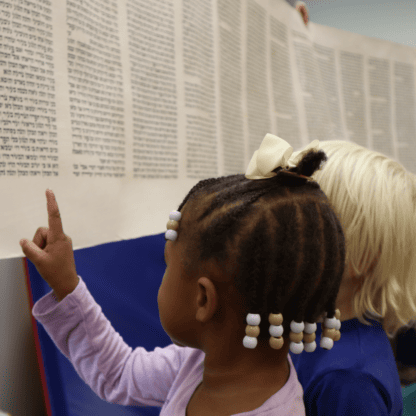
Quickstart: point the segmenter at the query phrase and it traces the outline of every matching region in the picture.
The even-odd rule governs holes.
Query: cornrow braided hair
[[[297,166],[289,169],[278,168],[273,171],[278,175],[268,179],[251,180],[240,174],[203,180],[193,187],[180,205],[179,212],[187,202],[186,215],[189,219],[185,237],[182,226],[178,238],[184,238],[186,247],[185,257],[189,262],[184,264],[186,272],[200,264],[214,259],[224,272],[230,264],[234,265],[233,283],[241,299],[245,314],[242,318],[242,326],[245,327],[245,317],[247,313],[261,314],[259,341],[269,340],[268,313],[283,313],[284,339],[288,338],[290,331],[290,321],[314,323],[327,312],[327,318],[335,317],[335,304],[344,271],[345,253],[345,242],[342,227],[330,203],[318,184],[309,177],[328,159],[323,151],[312,150],[305,154]]]

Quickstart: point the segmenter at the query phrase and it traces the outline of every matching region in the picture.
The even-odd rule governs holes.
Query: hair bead
[[[248,313],[247,318],[246,316],[246,321],[248,325],[255,326],[259,325],[261,321],[261,318],[259,314],[254,314]]]
[[[270,335],[273,337],[277,338],[281,337],[284,331],[284,329],[282,325],[277,325],[279,326],[274,325],[270,325],[269,330]]]
[[[169,214],[169,218],[170,220],[179,221],[181,218],[181,214],[182,216],[181,212],[177,211],[171,211],[170,216]]]
[[[315,351],[317,346],[316,341],[315,343],[316,337],[316,333],[317,325],[318,324],[314,323],[305,322],[304,334],[303,338],[304,348],[305,351],[311,353]]]
[[[245,336],[243,340],[243,344],[245,348],[253,349],[256,348],[257,344],[257,338],[248,336]]]
[[[284,341],[282,336],[284,329],[282,325],[283,321],[283,317],[281,313],[275,314],[269,313],[269,321],[270,325],[269,328],[269,332],[271,336],[269,340],[269,345],[274,349],[280,349],[283,347]]]
[[[325,318],[324,323],[325,327],[330,329],[335,328],[337,320],[337,318],[335,317],[331,318]]]
[[[292,321],[290,325],[291,331],[295,333],[299,333],[303,332],[305,326],[303,321],[299,323],[293,320]]]
[[[176,231],[168,229],[165,233],[165,238],[169,240],[174,241],[176,240],[178,235]]]
[[[169,216],[169,220],[167,223],[167,230],[165,233],[165,239],[168,240],[174,241],[176,240],[178,236],[179,222],[178,222],[181,218],[181,213],[178,211],[172,211]]]
[[[247,325],[246,328],[245,332],[247,336],[257,338],[260,332],[260,330],[259,326],[255,326]]]
[[[298,343],[302,342],[303,338],[303,332],[298,333],[290,332],[289,337],[291,342]]]
[[[327,337],[333,339],[334,339],[336,332],[335,328],[325,328],[322,333],[323,338],[324,337]]]
[[[169,220],[167,223],[167,224],[166,228],[169,229],[177,231],[179,228],[179,222],[174,220]]]
[[[305,322],[305,327],[303,331],[304,332],[307,334],[312,334],[316,332],[317,328],[317,324],[315,323],[311,323]]]
[[[269,342],[270,347],[277,350],[282,348],[284,343],[283,337],[276,338],[274,337],[270,337]]]
[[[304,349],[305,351],[310,353],[315,351],[317,346],[316,342],[314,341],[312,342],[310,342],[304,343]]]
[[[303,339],[303,331],[305,326],[303,321],[301,322],[297,322],[293,320],[292,320],[290,324],[291,331],[289,335],[290,341],[291,339],[290,346],[290,350],[295,354],[299,354],[304,350],[304,346],[302,341]]]
[[[306,343],[311,343],[315,341],[316,339],[316,334],[314,333],[305,333],[303,337],[303,342]]]
[[[334,342],[331,338],[326,337],[322,337],[320,343],[320,347],[325,349],[329,350],[333,348]]]
[[[282,325],[283,321],[283,317],[281,313],[277,314],[274,314],[270,313],[269,316],[269,322],[271,325],[278,326]]]
[[[260,314],[254,314],[248,313],[246,319],[247,324],[246,329],[246,335],[243,340],[243,345],[247,348],[254,349],[257,345],[257,337],[260,333],[260,329],[258,325],[260,324],[261,320]]]
[[[295,343],[296,342],[291,342],[290,345],[290,351],[295,354],[299,354],[303,352],[304,348],[303,342]]]

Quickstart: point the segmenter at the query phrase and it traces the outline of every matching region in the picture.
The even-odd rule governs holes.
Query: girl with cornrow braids
[[[174,344],[149,352],[137,347],[133,352],[113,329],[92,297],[81,277],[76,274],[70,240],[63,233],[57,204],[51,192],[47,192],[50,230],[38,232],[33,242],[22,241],[22,249],[54,291],[35,303],[33,314],[44,326],[56,344],[70,360],[79,374],[102,399],[124,405],[161,406],[161,416],[207,416],[254,415],[271,416],[304,416],[303,390],[288,352],[314,355],[317,350],[328,352],[335,350],[340,339],[340,316],[336,301],[345,265],[345,242],[341,225],[326,196],[311,176],[327,159],[317,140],[296,154],[288,143],[268,133],[252,158],[246,173],[200,181],[187,195],[176,211],[172,211],[167,224],[165,254],[167,267],[158,295],[160,321]],[[316,323],[321,317],[324,328],[320,337],[315,337]],[[65,277],[64,282],[55,275],[58,268]]]
[[[289,352],[304,390],[304,402],[307,416],[340,415],[402,416],[403,402],[400,380],[393,352],[389,340],[393,339],[400,328],[414,326],[416,315],[416,251],[414,247],[416,239],[416,176],[405,169],[401,164],[381,153],[367,149],[355,143],[337,140],[320,141],[320,147],[326,154],[328,159],[323,168],[312,175],[332,204],[344,229],[346,244],[346,266],[335,306],[341,311],[342,337],[335,348],[329,351],[316,350],[314,354],[297,355]],[[321,332],[318,324],[317,337]]]

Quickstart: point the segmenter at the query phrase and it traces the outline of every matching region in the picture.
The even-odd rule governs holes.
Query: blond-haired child
[[[320,146],[328,156],[328,160],[322,170],[315,172],[313,178],[318,182],[332,204],[343,226],[346,242],[346,266],[336,304],[341,311],[342,337],[339,343],[340,348],[329,351],[330,359],[320,360],[321,350],[316,351],[316,358],[309,355],[291,356],[304,390],[304,398],[307,415],[401,415],[403,408],[400,381],[389,339],[394,337],[400,327],[411,325],[416,313],[416,251],[413,244],[416,240],[416,186],[415,175],[407,171],[401,164],[382,154],[350,142],[334,140],[320,142]]]

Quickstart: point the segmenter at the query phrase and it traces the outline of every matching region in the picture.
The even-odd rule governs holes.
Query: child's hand
[[[296,5],[295,6],[296,10],[300,13],[305,24],[307,26],[309,20],[309,16],[308,9],[306,5],[303,1],[297,1]]]
[[[49,228],[45,227],[38,228],[32,242],[22,238],[20,242],[23,252],[34,265],[42,277],[54,291],[57,298],[61,300],[75,289],[79,281],[76,270],[71,238],[64,234],[58,206],[53,193],[50,189],[46,191]]]

